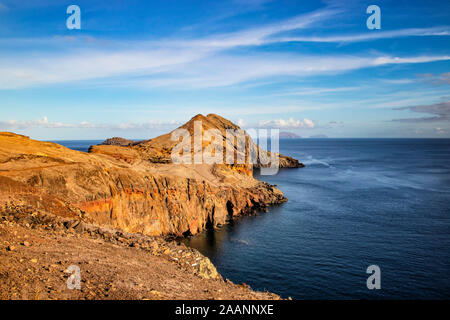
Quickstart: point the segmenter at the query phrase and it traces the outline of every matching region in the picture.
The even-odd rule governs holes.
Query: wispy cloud
[[[0,121],[0,130],[10,130],[21,129],[19,130],[34,128],[59,129],[75,128],[82,129],[106,129],[125,130],[148,129],[162,129],[173,128],[183,123],[176,121],[155,121],[139,123],[131,123],[105,124],[93,123],[86,121],[75,123],[66,123],[49,121],[45,115],[43,118],[33,120],[23,121],[14,120]]]
[[[450,60],[450,56],[444,55],[442,56],[426,56],[404,57],[381,57],[377,58],[373,61],[373,65],[377,66],[391,64],[406,64],[421,63],[425,63],[439,61],[443,61]]]
[[[255,11],[263,10],[267,4],[275,0],[234,0],[229,2],[225,1],[217,1],[207,7],[212,8],[213,14],[210,18],[205,12],[205,16],[200,23],[198,23],[182,28],[182,30],[190,30],[199,29],[200,27],[211,26],[215,22],[223,20],[243,14],[250,12]]]
[[[438,134],[444,134],[448,131],[440,127],[436,127],[435,130]]]
[[[302,120],[295,120],[292,118],[287,119],[287,120],[280,118],[281,119],[271,120],[260,120],[258,126],[262,128],[280,128],[285,129],[306,128],[313,128],[315,127],[315,123],[311,120],[306,118]]]
[[[424,113],[432,115],[428,117],[415,118],[395,119],[392,121],[411,122],[431,122],[446,121],[450,121],[450,101],[446,101],[444,102],[427,105],[422,105],[409,107],[397,108],[394,110],[408,110],[419,113]]]
[[[307,36],[285,37],[280,37],[271,39],[267,41],[280,42],[321,42],[325,43],[342,42],[360,42],[394,38],[418,36],[450,36],[450,27],[446,26],[444,27],[422,28],[415,28],[385,31],[384,30],[374,33],[367,32],[360,34],[341,35],[325,36]]]
[[[443,85],[450,84],[450,72],[445,72],[447,73],[435,74],[430,73],[424,74],[419,74],[418,76],[422,79],[434,85]]]
[[[262,53],[258,50],[237,54],[232,49],[245,46],[252,47],[276,42],[293,41],[293,38],[276,37],[280,34],[290,31],[305,31],[345,13],[342,7],[331,4],[324,8],[273,23],[232,32],[191,39],[162,39],[154,41],[124,41],[99,39],[91,37],[58,37],[43,39],[15,39],[1,40],[3,47],[23,45],[30,50],[16,50],[12,55],[9,50],[0,51],[0,89],[13,89],[34,86],[45,86],[64,83],[92,81],[114,86],[198,88],[229,86],[252,81],[261,81],[271,77],[301,77],[344,72],[393,64],[406,64],[450,60],[450,56],[442,55],[435,55],[404,57],[360,54],[344,55],[335,54],[323,55],[311,55],[288,53]],[[390,38],[406,36],[449,35],[449,27],[438,28],[407,29],[347,36],[337,36],[315,39],[319,42],[361,41],[382,37]],[[258,6],[264,4],[265,0],[249,0],[249,6]],[[46,43],[51,45],[50,51]]]
[[[98,79],[123,75],[131,75],[136,76],[149,75],[167,70],[168,67],[172,67],[189,62],[200,57],[201,53],[192,51],[176,53],[168,50],[150,50],[148,51],[118,51],[114,52],[88,51],[70,55],[44,54],[31,57],[2,57],[0,64],[0,89],[17,88],[38,85],[43,85],[93,79]]]
[[[325,8],[312,12],[296,16],[279,22],[266,25],[224,34],[218,34],[208,37],[196,40],[180,41],[175,41],[180,45],[202,47],[227,49],[239,46],[252,46],[275,42],[274,40],[270,40],[269,37],[283,32],[310,28],[327,19],[330,19],[342,13],[341,10]]]
[[[353,86],[355,87],[336,87],[332,88],[316,87],[303,87],[298,89],[294,89],[283,91],[274,94],[264,95],[267,96],[309,96],[329,94],[347,92],[363,89],[363,87]]]
[[[361,69],[393,64],[406,64],[421,63],[450,60],[450,56],[391,57],[385,56],[374,57],[350,55],[330,55],[326,56],[314,55],[279,54],[250,54],[246,57],[229,55],[212,57],[191,63],[182,68],[159,74],[156,79],[140,79],[134,84],[151,87],[158,87],[162,86],[175,87],[199,88],[229,86],[254,81],[266,80],[271,77],[294,77],[298,78],[326,74],[336,74]]]
[[[229,55],[209,57],[204,56],[201,60],[202,52],[188,51],[182,54],[164,50],[150,51],[93,52],[61,57],[35,57],[25,60],[18,58],[1,59],[0,66],[0,89],[9,89],[80,81],[85,80],[96,80],[103,81],[109,78],[114,83],[114,77],[122,76],[118,82],[125,85],[129,85],[153,87],[165,86],[178,87],[197,87],[228,86],[248,81],[259,80],[275,76],[285,76],[300,77],[331,73],[337,73],[392,64],[408,64],[450,60],[450,56],[387,57],[348,56],[312,56],[285,54],[255,54],[243,57]]]
[[[415,82],[417,80],[413,79],[385,79],[381,80],[389,84],[400,84],[398,85],[406,84],[410,84]]]

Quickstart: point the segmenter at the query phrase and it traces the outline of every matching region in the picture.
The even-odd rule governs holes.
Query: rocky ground
[[[175,240],[170,241],[159,237],[150,237],[91,225],[76,219],[65,218],[34,210],[30,207],[16,205],[11,202],[0,209],[0,299],[234,299],[280,299],[273,293],[252,291],[246,284],[236,285],[220,276],[209,260],[198,252]],[[79,266],[81,273],[81,289],[67,289],[67,279],[71,275],[65,271],[72,265]]]

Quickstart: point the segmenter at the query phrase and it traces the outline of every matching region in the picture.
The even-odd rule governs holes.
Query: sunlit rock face
[[[253,166],[249,164],[232,165],[202,164],[176,164],[171,162],[170,153],[177,142],[172,141],[170,133],[156,138],[137,143],[123,144],[124,140],[116,138],[106,145],[92,146],[89,153],[74,151],[54,143],[36,141],[14,133],[0,133],[0,203],[12,201],[30,205],[39,209],[63,216],[75,217],[104,226],[109,226],[131,232],[137,232],[149,235],[171,235],[180,236],[198,233],[208,227],[214,227],[223,224],[237,216],[247,214],[287,200],[281,191],[270,185],[253,178]],[[193,121],[201,120],[205,130],[215,128],[224,131],[229,128],[240,128],[227,120],[216,115],[198,115],[181,127],[189,131],[193,130]],[[300,163],[292,158],[280,156],[280,166],[301,167]],[[114,141],[121,142],[117,146]]]

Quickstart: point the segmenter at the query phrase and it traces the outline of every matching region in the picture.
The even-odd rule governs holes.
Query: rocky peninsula
[[[186,277],[186,291],[149,288],[143,284],[156,279],[142,279],[142,283],[136,280],[135,287],[128,284],[116,293],[108,290],[79,293],[68,298],[138,298],[187,299],[198,298],[259,299],[278,298],[272,294],[256,293],[247,288],[224,281],[207,258],[175,241],[166,241],[164,237],[176,237],[194,235],[208,228],[215,228],[241,215],[249,214],[287,200],[276,187],[253,178],[253,168],[259,165],[176,164],[171,161],[170,155],[176,142],[172,141],[170,133],[156,138],[139,142],[115,138],[90,148],[89,153],[74,151],[54,143],[33,140],[25,136],[2,131],[0,135],[0,185],[1,241],[10,244],[1,251],[2,265],[0,269],[1,289],[6,298],[30,298],[30,281],[21,279],[21,275],[37,266],[61,272],[72,256],[76,257],[74,264],[94,263],[89,281],[101,281],[92,274],[99,272],[109,264],[118,263],[123,281],[127,281],[125,262],[119,264],[122,255],[127,256],[144,270],[152,260],[162,271],[154,273],[155,277],[166,277],[164,269],[173,270],[173,277]],[[240,128],[218,115],[197,115],[181,127],[191,132],[195,121],[201,120],[205,129],[214,128],[220,131]],[[197,278],[215,282],[204,295],[195,292]],[[280,155],[280,167],[303,167],[297,160]],[[61,297],[51,283],[42,298]],[[33,246],[24,245],[25,237],[33,238]],[[25,293],[16,292],[17,283],[21,283]],[[110,255],[102,254],[103,250],[110,251]],[[152,290],[160,293],[147,295]],[[49,282],[54,281],[49,273]],[[218,143],[229,144],[225,140]]]

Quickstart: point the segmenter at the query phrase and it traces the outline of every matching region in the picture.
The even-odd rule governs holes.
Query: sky
[[[315,1],[228,0],[218,1],[150,0],[98,1],[0,0],[0,131],[11,131],[42,140],[99,139],[116,136],[134,139],[151,138],[175,128],[197,114],[217,113],[246,128],[277,128],[306,137],[321,135],[336,138],[383,138],[387,137],[428,138],[450,138],[450,1],[375,1],[337,0]],[[70,15],[66,11],[69,5],[78,5],[81,12],[81,29],[67,29],[66,22]],[[381,29],[367,28],[367,6],[379,5],[381,16]]]

